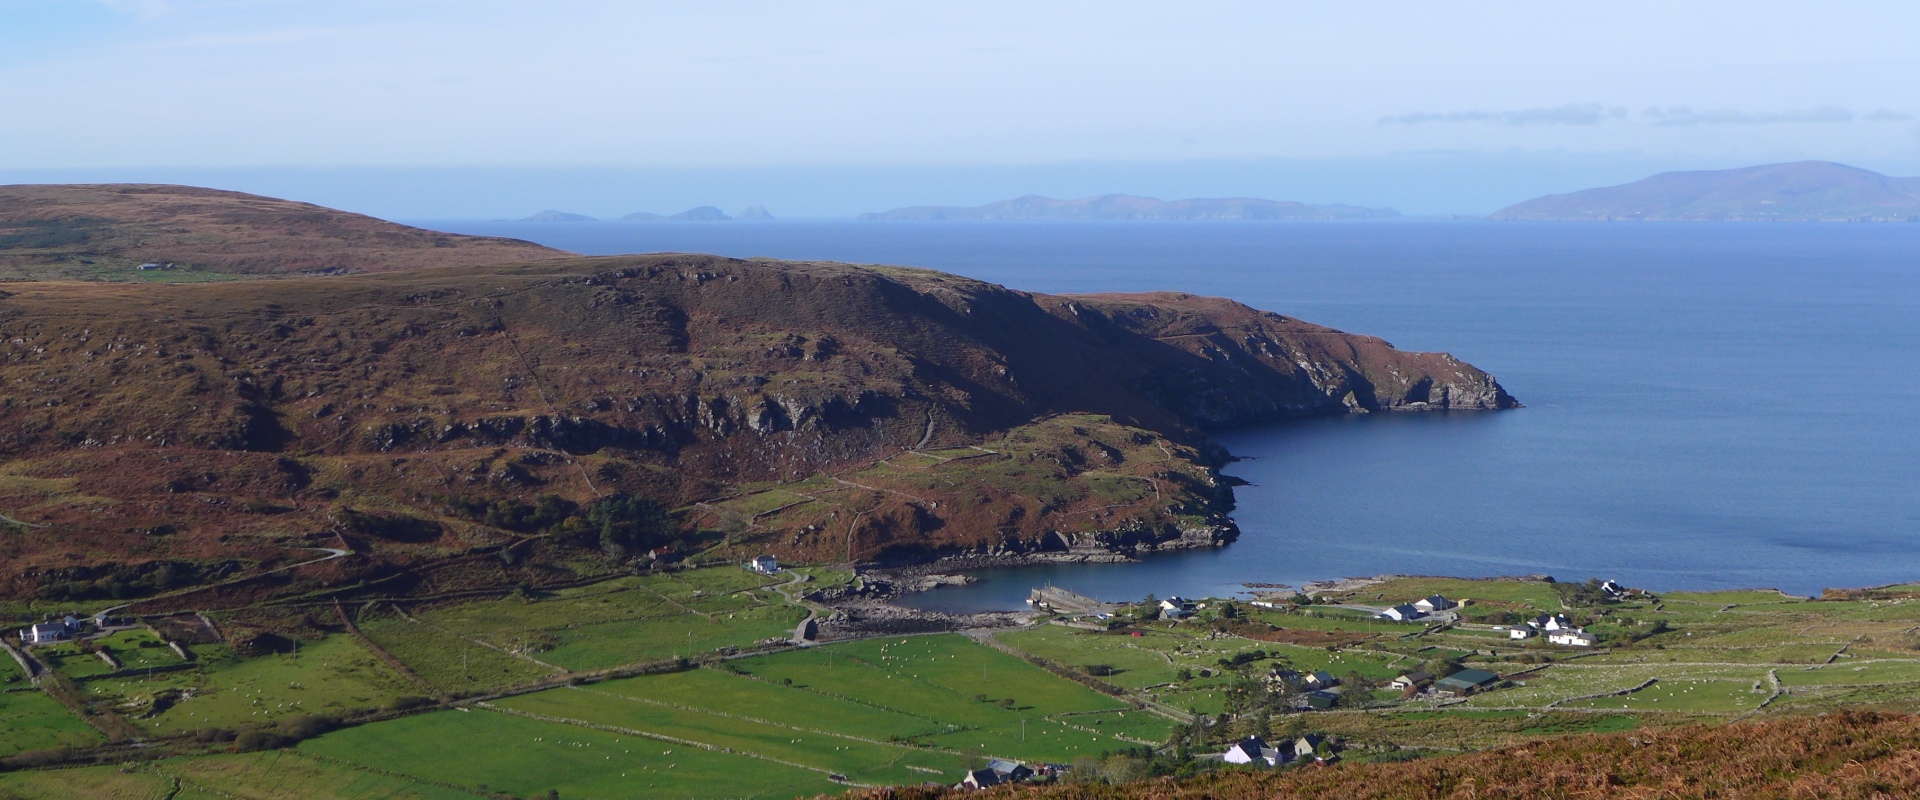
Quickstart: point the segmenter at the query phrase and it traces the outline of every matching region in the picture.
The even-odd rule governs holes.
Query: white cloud
[[[1914,115],[1882,108],[1863,115],[1862,119],[1867,121],[1882,122],[1910,121],[1914,119]]]
[[[1627,116],[1624,108],[1607,108],[1597,102],[1549,107],[1500,111],[1419,112],[1379,118],[1378,125],[1396,124],[1413,125],[1440,122],[1444,123],[1467,122],[1492,122],[1512,126],[1549,125],[1595,125],[1610,119],[1622,119]]]
[[[1655,107],[1646,109],[1641,116],[1655,125],[1668,126],[1717,125],[1727,124],[1752,125],[1795,123],[1837,123],[1854,121],[1855,116],[1850,110],[1836,106],[1822,106],[1808,109],[1773,112],[1749,112],[1726,109],[1699,111],[1683,106],[1674,106],[1663,109]]]

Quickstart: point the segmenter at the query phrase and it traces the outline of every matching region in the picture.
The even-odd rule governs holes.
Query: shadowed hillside
[[[1395,800],[1581,798],[1906,798],[1920,792],[1920,720],[1912,716],[1855,711],[1796,719],[1564,737],[1476,753],[1393,764],[1353,764],[1274,771],[1228,770],[1186,780],[1150,779],[1117,785],[1075,783],[1056,786],[1001,787],[979,794],[915,787],[859,792],[847,796],[875,800],[929,800],[940,797],[1051,798],[1079,800],[1219,800],[1307,798],[1322,800]]]
[[[431,232],[313,205],[226,191],[170,185],[0,185],[0,280],[201,280],[229,276],[377,272],[425,267],[523,262],[567,254],[524,241]],[[164,269],[139,270],[142,264],[161,265]]]
[[[1492,377],[1445,354],[1421,354],[1222,300],[1184,295],[1049,297],[923,270],[666,255],[160,287],[89,283],[13,283],[0,300],[0,378],[11,388],[0,410],[0,512],[19,522],[3,549],[15,593],[134,594],[309,556],[288,547],[345,545],[360,555],[328,563],[315,580],[337,581],[538,538],[607,497],[644,497],[676,510],[682,526],[712,532],[702,544],[806,558],[924,558],[939,552],[1080,546],[1119,530],[1127,543],[1217,544],[1232,535],[1201,429],[1305,414],[1514,406]],[[821,483],[749,506],[715,504],[807,479]]]

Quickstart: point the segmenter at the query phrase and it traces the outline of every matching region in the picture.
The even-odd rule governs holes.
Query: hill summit
[[[128,279],[147,269],[185,278],[187,273],[262,276],[308,273],[369,273],[429,267],[523,262],[565,256],[564,252],[513,239],[458,235],[424,230],[320,206],[228,191],[171,184],[0,185],[0,279],[25,280]]]
[[[1662,173],[1633,183],[1541,197],[1504,208],[1490,217],[1497,220],[1565,221],[1757,221],[1810,222],[1833,221],[1920,221],[1920,178],[1896,178],[1841,164],[1819,161],[1805,161],[1723,170]]]

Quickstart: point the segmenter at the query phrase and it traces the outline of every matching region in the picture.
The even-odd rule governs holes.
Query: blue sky
[[[205,176],[241,183],[321,186],[331,174],[362,176],[368,190],[335,199],[395,216],[518,214],[572,201],[592,214],[783,199],[792,213],[848,214],[894,202],[979,202],[1027,192],[1241,194],[1477,212],[1505,197],[1463,189],[1449,202],[1443,185],[1469,166],[1486,171],[1492,192],[1525,196],[1661,169],[1820,158],[1897,172],[1920,172],[1919,4],[1412,2],[1350,4],[1053,2],[537,2],[158,0],[0,0],[0,179],[144,179]],[[495,188],[443,196],[409,183],[451,169]],[[660,191],[581,179],[581,169],[682,190]],[[378,208],[382,195],[418,198],[414,205]],[[728,192],[699,196],[702,174]],[[1382,175],[1408,173],[1403,191]]]

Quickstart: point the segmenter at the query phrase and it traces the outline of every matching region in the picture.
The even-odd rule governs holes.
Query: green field
[[[364,619],[360,625],[361,632],[428,682],[446,693],[478,692],[510,686],[534,683],[551,677],[560,671],[471,641],[458,635],[395,615]]]
[[[866,737],[828,731],[824,725],[796,726],[780,724],[586,690],[562,689],[503,700],[494,705],[518,711],[700,742],[736,752],[756,754],[780,762],[804,764],[848,776],[852,781],[870,784],[907,783],[933,776],[957,782],[969,764],[964,756],[878,741]]]
[[[469,712],[444,711],[336,732],[301,744],[300,752],[475,791],[500,791],[532,797],[554,789],[567,800],[646,797],[731,798],[784,798],[842,791],[822,773],[746,756],[481,710]]]
[[[0,718],[7,722],[0,726],[0,757],[22,752],[63,746],[84,747],[102,743],[105,739],[58,701],[37,689],[19,688],[0,692]],[[10,659],[5,660],[7,669],[18,671]]]
[[[221,646],[198,647],[193,670],[89,680],[81,684],[85,692],[108,703],[135,724],[162,733],[192,731],[209,727],[233,727],[258,724],[301,713],[324,714],[384,706],[398,695],[421,693],[348,636],[334,636],[302,645],[297,656],[288,654],[244,658]],[[163,711],[153,713],[155,698],[162,698]]]
[[[414,614],[417,624],[395,615],[376,616],[363,624],[363,631],[433,684],[451,691],[472,691],[526,683],[566,671],[591,671],[709,652],[726,647],[747,648],[767,638],[785,639],[806,614],[766,586],[778,580],[732,567],[716,567],[613,580],[526,597],[512,597],[424,609]]]

